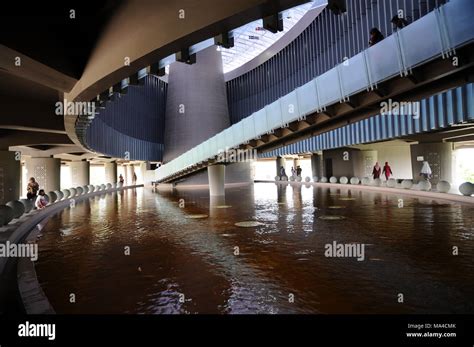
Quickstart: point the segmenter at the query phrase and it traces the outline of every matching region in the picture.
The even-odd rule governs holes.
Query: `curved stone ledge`
[[[0,278],[5,278],[4,273],[8,261],[17,260],[17,284],[23,304],[27,314],[48,314],[55,313],[43,291],[37,279],[33,264],[30,259],[24,258],[17,258],[13,259],[7,258],[0,258]],[[24,219],[11,234],[6,241],[18,244],[24,242],[37,226],[53,215],[70,206],[70,200],[74,199],[77,203],[92,197],[105,194],[134,188],[143,187],[143,185],[134,185],[130,186],[102,190],[66,199],[52,204],[41,210],[36,210],[26,215]]]
[[[453,194],[447,193],[440,193],[436,192],[415,190],[411,190],[396,188],[379,187],[375,186],[356,185],[335,183],[336,184],[328,183],[317,183],[313,182],[309,183],[303,182],[292,182],[270,181],[258,181],[261,182],[265,182],[279,184],[301,185],[314,186],[319,186],[324,187],[346,189],[355,189],[362,190],[379,192],[384,193],[395,195],[404,195],[420,197],[425,198],[431,198],[439,200],[448,200],[446,201],[474,204],[474,197]]]

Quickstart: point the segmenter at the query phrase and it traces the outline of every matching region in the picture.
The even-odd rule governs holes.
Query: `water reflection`
[[[206,190],[196,190],[156,192],[142,188],[109,194],[86,201],[53,217],[43,230],[37,272],[41,283],[54,308],[60,313],[364,313],[378,313],[473,312],[474,284],[472,207],[433,200],[338,188],[307,187],[303,184],[262,184],[228,189],[225,197],[210,199]],[[366,244],[366,260],[362,262],[349,258],[328,258],[324,256],[324,246],[333,242]],[[262,225],[250,228],[239,228],[233,224],[244,221],[259,221]],[[75,293],[80,304],[70,304],[68,300],[70,292]],[[345,220],[322,220],[320,216],[344,216]],[[397,293],[403,293],[406,299],[405,305],[397,302]],[[185,217],[197,214],[209,215],[203,219],[190,219]],[[460,247],[460,255],[452,256],[452,246]],[[403,208],[399,204],[399,199],[403,199]]]

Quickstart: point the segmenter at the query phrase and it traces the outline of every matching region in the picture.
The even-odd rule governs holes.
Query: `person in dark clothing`
[[[27,199],[32,200],[36,200],[38,189],[39,191],[39,184],[36,182],[34,177],[31,177],[27,186]]]
[[[280,177],[282,177],[286,176],[286,172],[284,167],[282,165],[280,168]]]
[[[302,170],[300,166],[297,166],[296,172],[297,176],[301,176]]]
[[[383,173],[385,176],[386,180],[388,180],[392,174],[393,174],[391,169],[388,163],[389,162],[385,162],[385,164],[383,168]]]
[[[375,166],[374,166],[372,174],[374,179],[380,178],[381,172],[381,167],[380,167],[378,162],[376,162]]]
[[[391,22],[395,27],[396,30],[401,29],[408,25],[408,21],[404,18],[397,15],[396,15],[392,18]]]
[[[370,46],[372,46],[379,42],[383,40],[384,38],[383,34],[376,28],[372,28],[370,31],[369,47]]]

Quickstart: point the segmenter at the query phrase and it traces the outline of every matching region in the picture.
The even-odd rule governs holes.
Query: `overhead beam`
[[[0,44],[0,70],[3,70],[11,74],[34,82],[62,92],[70,92],[77,82],[77,80],[58,71],[10,48]]]

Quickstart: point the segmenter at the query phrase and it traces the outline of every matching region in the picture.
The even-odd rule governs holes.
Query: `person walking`
[[[432,175],[432,171],[428,162],[424,160],[421,171],[420,172],[420,176],[421,176],[426,180],[428,181],[431,177]]]
[[[119,183],[124,184],[124,179],[121,173],[119,176]]]
[[[372,174],[374,179],[380,178],[381,172],[381,168],[378,162],[377,161],[374,167],[373,166],[373,170]]]
[[[132,184],[135,185],[136,185],[137,179],[136,173],[134,171],[132,178]]]
[[[388,180],[393,173],[392,172],[391,168],[388,163],[389,162],[385,162],[385,164],[383,168],[383,173],[385,176],[386,180]]]
[[[286,177],[286,173],[284,168],[282,165],[280,168],[280,178]]]
[[[394,30],[398,30],[403,28],[409,24],[408,21],[404,18],[397,15],[395,15],[391,20],[391,22],[394,26]]]
[[[370,46],[372,46],[381,41],[384,39],[384,35],[380,32],[378,28],[373,28],[370,30],[369,45]]]
[[[296,172],[297,176],[301,177],[302,172],[302,168],[299,166],[297,166]]]
[[[39,189],[39,184],[36,182],[34,177],[31,177],[27,186],[27,199],[31,200],[35,200]]]
[[[291,167],[291,174],[293,178],[296,174],[296,169],[295,171],[294,167]]]

